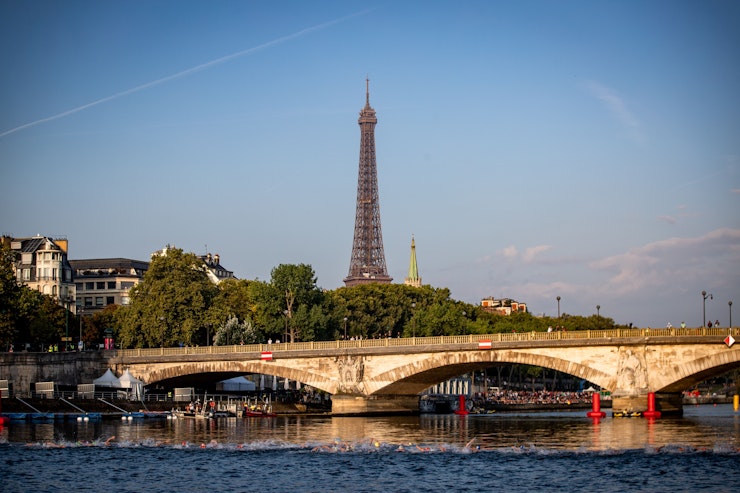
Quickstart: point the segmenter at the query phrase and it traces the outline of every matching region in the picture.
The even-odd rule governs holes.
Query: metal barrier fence
[[[121,357],[133,357],[244,353],[263,352],[280,352],[386,347],[423,346],[433,345],[474,344],[487,340],[492,343],[509,342],[573,340],[596,340],[624,338],[671,337],[704,337],[711,338],[731,336],[740,338],[740,328],[706,328],[622,329],[540,332],[524,332],[423,337],[322,341],[218,346],[207,346],[121,349],[117,354]]]

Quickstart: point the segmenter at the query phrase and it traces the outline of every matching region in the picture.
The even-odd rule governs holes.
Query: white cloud
[[[625,253],[612,256],[590,263],[589,267],[595,270],[611,272],[611,276],[606,282],[602,289],[611,293],[623,295],[650,288],[658,288],[668,290],[690,283],[694,283],[698,279],[714,279],[717,283],[733,274],[731,270],[740,264],[740,229],[721,228],[713,231],[703,236],[690,238],[672,238],[651,243],[631,250]]]
[[[538,260],[538,255],[551,249],[552,245],[540,245],[526,248],[523,252],[519,252],[516,246],[511,245],[500,250],[498,253],[506,259],[527,264],[531,264]]]
[[[517,248],[514,245],[503,248],[501,251],[501,256],[502,254],[505,258],[509,258],[513,259],[517,258],[518,254]]]
[[[629,109],[621,97],[612,89],[596,81],[586,81],[586,86],[589,91],[606,106],[606,107],[617,119],[623,126],[630,130],[634,137],[639,140],[644,140],[640,129],[641,125],[639,121]]]
[[[522,255],[522,261],[525,263],[531,263],[535,261],[538,255],[551,249],[553,247],[550,245],[540,245],[533,247],[527,248]]]

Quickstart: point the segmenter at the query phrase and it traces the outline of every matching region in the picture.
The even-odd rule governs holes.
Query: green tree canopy
[[[181,249],[171,248],[165,254],[154,257],[141,282],[131,290],[130,298],[131,304],[122,308],[116,312],[118,335],[123,347],[151,347],[196,344],[203,333],[208,320],[209,311],[219,289],[208,279],[203,262],[193,253],[184,253]]]
[[[268,305],[268,311],[275,315],[281,312],[285,318],[287,338],[291,343],[297,340],[307,341],[314,340],[317,328],[313,325],[321,320],[316,318],[316,311],[313,317],[309,315],[315,306],[320,305],[323,297],[321,289],[317,285],[317,279],[312,267],[306,264],[280,264],[271,271],[270,288],[267,293],[269,297],[266,301]]]

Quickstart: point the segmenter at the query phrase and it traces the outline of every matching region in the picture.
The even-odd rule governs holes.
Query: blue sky
[[[703,289],[714,295],[706,303],[707,317],[728,324],[728,300],[740,305],[740,6],[735,1],[579,1],[357,2],[17,1],[0,2],[0,232],[20,236],[67,236],[72,259],[122,257],[144,260],[167,243],[199,254],[214,253],[240,278],[269,280],[271,268],[282,263],[312,264],[322,288],[337,289],[348,272],[353,234],[360,133],[356,120],[365,100],[365,77],[370,79],[370,103],[377,112],[376,143],[384,245],[389,274],[400,283],[407,273],[412,234],[424,284],[450,288],[453,298],[477,304],[488,295],[526,301],[532,313],[556,315],[559,295],[561,312],[585,315],[596,313],[639,326],[701,325]]]

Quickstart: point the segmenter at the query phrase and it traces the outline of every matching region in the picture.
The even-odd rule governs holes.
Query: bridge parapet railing
[[[386,347],[398,347],[428,345],[442,345],[477,344],[483,341],[494,343],[511,343],[529,341],[543,341],[576,340],[580,341],[622,338],[671,337],[714,337],[731,335],[740,339],[740,328],[716,328],[709,328],[613,329],[545,332],[522,332],[402,338],[320,341],[285,343],[216,346],[197,346],[123,349],[118,351],[120,357],[146,357],[214,354],[230,354],[272,352],[279,353],[294,351],[302,351]]]

